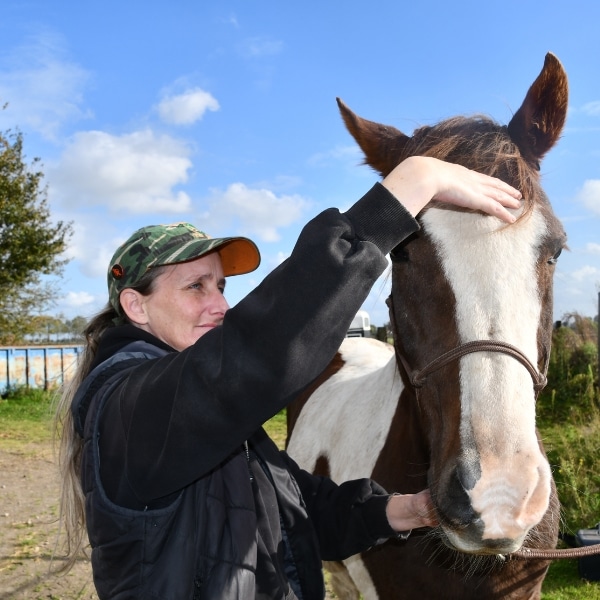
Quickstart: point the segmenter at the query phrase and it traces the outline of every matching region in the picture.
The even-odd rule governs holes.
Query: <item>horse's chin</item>
[[[450,549],[466,554],[485,556],[488,555],[503,555],[517,551],[522,545],[524,537],[517,540],[507,539],[485,539],[469,536],[468,530],[455,531],[442,529],[442,541]]]

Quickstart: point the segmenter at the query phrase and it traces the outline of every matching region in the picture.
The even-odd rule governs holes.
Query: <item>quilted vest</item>
[[[99,431],[100,415],[105,402],[127,372],[143,361],[165,355],[165,351],[142,341],[135,341],[93,370],[79,389],[72,406],[76,427],[84,439],[81,473],[95,587],[101,600],[147,599],[152,600],[253,600],[256,596],[254,575],[257,556],[257,519],[246,454],[241,447],[210,473],[185,488],[168,507],[141,511],[118,506],[107,497],[100,480]],[[298,488],[273,442],[262,429],[248,441],[275,486],[287,548],[286,568],[292,586],[284,600],[321,600],[325,596],[317,541]]]

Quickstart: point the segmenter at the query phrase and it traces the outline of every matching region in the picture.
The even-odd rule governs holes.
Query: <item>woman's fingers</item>
[[[520,207],[521,192],[500,179],[476,172],[459,165],[428,157],[410,157],[398,165],[382,182],[414,216],[432,200],[484,212],[497,217],[508,223],[514,222],[515,216],[509,211]]]
[[[478,210],[499,218],[506,222],[511,223],[515,221],[515,216],[507,209],[518,209],[521,205],[521,192],[500,179],[470,170],[458,165],[443,163],[443,167],[437,165],[441,172],[443,178],[439,185],[438,192],[434,195],[433,199],[474,210]]]

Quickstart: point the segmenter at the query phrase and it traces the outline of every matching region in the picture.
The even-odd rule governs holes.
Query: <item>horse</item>
[[[523,200],[516,222],[510,225],[476,211],[432,203],[419,216],[420,231],[391,252],[391,291],[388,301],[394,346],[372,339],[346,338],[330,365],[302,396],[288,407],[287,451],[304,469],[341,481],[362,477],[372,478],[391,492],[414,493],[429,487],[440,525],[434,529],[413,532],[406,541],[393,539],[340,563],[327,564],[336,596],[347,600],[396,598],[461,600],[538,599],[550,561],[518,559],[510,555],[520,548],[554,548],[557,544],[560,509],[550,467],[535,425],[536,394],[544,386],[551,345],[553,270],[567,237],[540,184],[540,161],[559,139],[567,115],[568,78],[558,58],[548,52],[542,69],[507,126],[486,116],[456,117],[416,129],[410,137],[395,128],[359,117],[337,98],[345,125],[364,153],[364,162],[383,176],[411,155],[432,156],[501,178],[522,192]]]

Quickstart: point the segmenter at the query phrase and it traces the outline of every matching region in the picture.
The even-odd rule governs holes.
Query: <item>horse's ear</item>
[[[539,166],[539,162],[545,154],[558,140],[566,119],[568,100],[568,84],[566,72],[557,57],[551,53],[547,53],[542,70],[530,88],[523,103],[511,120],[508,126],[508,131],[512,139],[518,146],[524,158],[533,165]]]
[[[344,104],[340,98],[336,98],[343,119],[348,130],[355,139],[363,151],[365,158],[364,162],[380,173],[384,177],[396,167],[404,158],[406,143],[410,138],[392,126],[386,126],[359,117]]]

